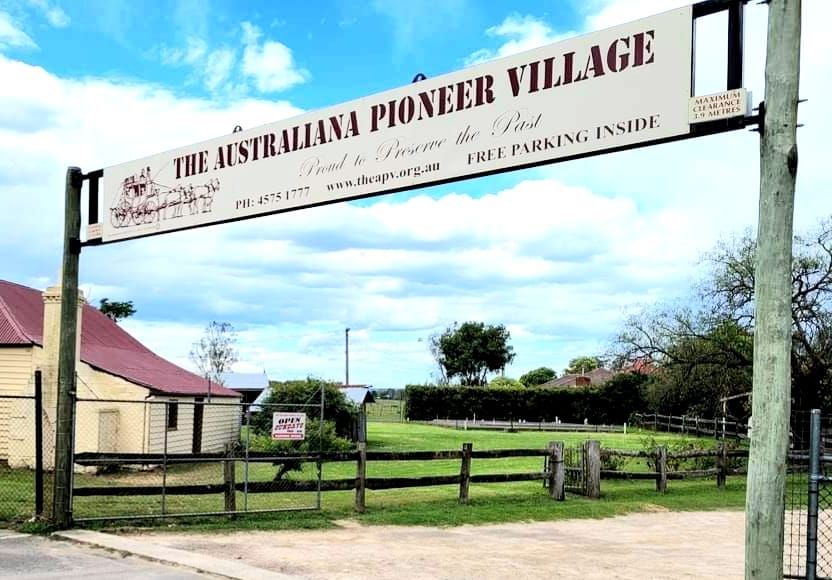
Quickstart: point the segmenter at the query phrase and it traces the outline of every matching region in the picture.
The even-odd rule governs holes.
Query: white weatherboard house
[[[79,326],[77,372],[76,452],[156,453],[162,451],[166,440],[168,453],[214,452],[239,439],[240,423],[239,394],[207,381],[155,354],[95,308],[79,300],[78,309]],[[53,287],[43,291],[0,280],[0,461],[12,467],[32,466],[34,461],[34,405],[31,399],[3,399],[4,395],[32,395],[34,391],[34,372],[40,369],[43,377],[43,417],[46,467],[51,466],[56,412],[60,303],[60,288]]]

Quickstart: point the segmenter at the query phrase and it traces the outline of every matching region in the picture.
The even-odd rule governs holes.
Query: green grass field
[[[601,500],[589,500],[570,494],[564,503],[550,500],[541,482],[471,485],[469,505],[457,505],[457,485],[367,492],[367,513],[359,515],[353,511],[353,492],[324,492],[320,511],[239,517],[235,519],[201,517],[184,520],[165,520],[164,529],[286,528],[321,527],[340,519],[353,518],[365,523],[382,524],[449,525],[497,522],[609,516],[635,511],[662,509],[742,509],[745,489],[743,477],[730,477],[726,489],[718,490],[713,479],[669,482],[667,494],[657,494],[653,481],[603,481]],[[625,434],[459,431],[425,425],[370,422],[368,449],[394,451],[459,449],[464,442],[472,442],[475,449],[544,447],[548,441],[559,440],[570,446],[587,439],[599,439],[605,448],[641,449],[649,436],[658,443],[672,446],[688,441],[703,447],[713,445],[713,440],[688,438],[665,434],[633,432]],[[125,515],[142,516],[160,513],[161,496],[75,497],[73,514],[76,518]],[[18,520],[31,513],[31,472],[0,470],[0,520]],[[367,477],[420,476],[459,473],[459,460],[369,462]],[[76,474],[75,487],[161,485],[163,474],[160,469],[147,472],[123,472],[96,475]],[[220,463],[170,466],[166,477],[167,485],[220,483],[223,475]],[[273,493],[248,495],[248,509],[315,507],[315,496],[311,493]],[[488,473],[542,471],[543,457],[472,460],[472,473]],[[167,496],[165,500],[168,513],[185,513],[223,510],[222,494],[195,496]],[[354,462],[323,464],[323,475],[326,480],[355,477]],[[250,464],[248,481],[268,481],[274,478],[275,467],[269,464]],[[302,471],[289,474],[293,478],[314,478],[315,465],[307,464]],[[244,481],[243,465],[237,464],[237,482]],[[246,501],[241,491],[237,495],[238,509]],[[639,465],[627,465],[626,469],[639,469]]]
[[[366,404],[366,409],[368,420],[372,422],[379,421],[384,421],[401,422],[404,418],[404,401],[379,399],[375,402]]]

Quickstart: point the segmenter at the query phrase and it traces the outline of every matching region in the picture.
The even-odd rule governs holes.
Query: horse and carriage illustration
[[[169,187],[155,182],[149,166],[122,181],[119,194],[110,208],[110,220],[113,227],[118,228],[150,224],[169,219],[174,219],[189,215],[212,212],[213,197],[220,189],[219,179],[210,179],[207,183],[196,185],[191,184]]]

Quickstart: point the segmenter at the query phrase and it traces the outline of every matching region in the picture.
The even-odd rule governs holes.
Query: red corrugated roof
[[[85,304],[82,315],[81,360],[93,367],[117,376],[160,393],[182,395],[204,396],[208,394],[208,384],[205,379],[178,366],[155,354],[95,308]],[[0,345],[34,344],[42,346],[43,312],[42,293],[35,289],[0,280]],[[212,383],[209,391],[212,396],[240,397],[239,393]]]

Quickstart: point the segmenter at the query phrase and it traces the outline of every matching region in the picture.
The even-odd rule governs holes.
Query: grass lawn
[[[469,505],[459,506],[456,485],[367,492],[367,513],[359,515],[353,511],[353,492],[327,492],[322,495],[322,511],[253,515],[234,519],[213,517],[165,520],[159,529],[264,529],[325,527],[340,519],[355,519],[368,524],[454,525],[496,522],[611,516],[634,511],[662,509],[687,510],[698,509],[743,508],[746,484],[743,477],[730,477],[725,490],[718,490],[713,479],[669,482],[667,494],[658,494],[652,481],[602,481],[602,500],[592,501],[570,494],[565,502],[551,501],[541,483],[471,484]],[[379,422],[369,424],[369,450],[458,450],[464,442],[472,442],[474,449],[544,447],[548,441],[559,440],[572,447],[587,439],[600,439],[603,448],[642,449],[647,437],[671,446],[691,441],[702,447],[713,445],[713,439],[698,439],[653,432],[633,432],[625,434],[459,431],[426,425]],[[143,516],[160,513],[161,496],[107,496],[74,498],[75,518],[122,515]],[[31,476],[28,471],[0,471],[0,521],[18,519],[31,513]],[[419,476],[459,473],[458,460],[369,462],[368,477]],[[108,486],[161,485],[163,474],[159,469],[147,472],[123,472],[97,475],[77,474],[75,487]],[[223,480],[221,464],[172,465],[165,476],[168,485],[219,483]],[[472,460],[472,473],[488,473],[542,471],[543,457]],[[249,494],[248,509],[315,507],[315,494],[309,493]],[[185,513],[223,510],[222,494],[194,496],[166,496],[165,501],[168,513]],[[355,477],[355,463],[324,463],[323,472],[325,480]],[[275,467],[269,464],[250,464],[248,481],[269,481],[274,477]],[[302,472],[290,473],[290,478],[313,478],[315,466],[307,463]],[[244,481],[243,465],[237,464],[237,482]],[[244,494],[237,493],[237,508],[244,506]],[[628,464],[627,470],[640,467]]]

